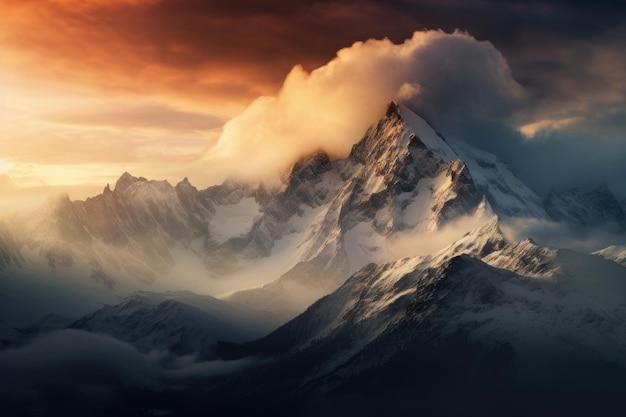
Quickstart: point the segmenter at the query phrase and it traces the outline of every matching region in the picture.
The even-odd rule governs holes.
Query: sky
[[[619,198],[626,198],[626,63],[626,6],[623,2],[546,0],[542,1],[449,0],[385,1],[286,1],[267,0],[222,2],[201,0],[0,0],[0,189],[4,208],[28,204],[49,193],[68,191],[73,199],[96,194],[126,171],[134,175],[177,182],[186,176],[199,188],[213,184],[234,173],[254,178],[287,166],[295,157],[322,148],[339,158],[381,114],[389,100],[401,100],[429,120],[447,138],[466,141],[498,154],[519,176],[544,196],[551,190],[576,186],[591,187],[606,181]]]

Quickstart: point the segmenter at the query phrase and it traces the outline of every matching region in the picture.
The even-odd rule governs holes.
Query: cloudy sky
[[[340,157],[378,117],[389,99],[405,101],[449,138],[468,141],[497,153],[517,174],[544,194],[552,188],[607,182],[620,198],[626,198],[626,57],[626,4],[607,1],[504,1],[486,0],[320,1],[99,0],[0,0],[0,189],[6,201],[65,189],[75,199],[96,193],[125,172],[175,183],[187,175],[199,188],[217,182],[235,166],[243,166],[246,175],[254,177],[299,155],[322,147]]]

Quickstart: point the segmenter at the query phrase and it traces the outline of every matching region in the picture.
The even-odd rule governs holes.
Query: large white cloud
[[[338,52],[336,57],[325,65],[309,73],[299,66],[294,67],[285,80],[281,90],[276,97],[262,97],[253,102],[244,112],[227,123],[217,144],[206,156],[208,162],[228,161],[232,163],[244,160],[245,166],[240,166],[240,174],[254,178],[286,166],[296,158],[321,148],[335,156],[345,156],[353,144],[358,141],[368,126],[379,118],[390,100],[403,101],[422,114],[443,117],[451,123],[469,118],[500,119],[507,116],[517,100],[522,96],[522,89],[512,78],[506,61],[490,42],[479,42],[468,34],[458,33],[449,34],[439,31],[414,32],[403,44],[395,44],[387,39],[358,42]]]

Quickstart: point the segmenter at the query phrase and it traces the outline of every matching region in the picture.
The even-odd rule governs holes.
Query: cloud
[[[520,127],[520,132],[527,137],[532,138],[539,133],[544,133],[547,131],[562,129],[566,127],[581,121],[581,118],[572,117],[574,118],[555,119],[557,120],[546,119],[534,122],[524,125]]]
[[[451,78],[449,84],[436,77],[428,81],[431,89],[417,93],[411,75],[394,92],[399,98],[430,97],[415,105],[441,132],[499,152],[521,177],[545,192],[548,187],[540,177],[563,176],[558,186],[581,179],[580,170],[552,161],[535,171],[532,158],[541,157],[541,151],[530,153],[516,133],[520,127],[541,124],[559,127],[540,134],[538,140],[550,148],[572,132],[572,154],[562,159],[575,161],[574,151],[585,151],[590,143],[607,148],[598,157],[623,152],[618,126],[593,122],[626,112],[625,97],[626,6],[618,2],[549,0],[538,2],[396,0],[392,1],[368,0],[361,2],[330,0],[282,2],[271,0],[230,3],[189,0],[97,0],[79,3],[66,0],[1,0],[3,13],[0,17],[0,66],[4,69],[0,87],[6,95],[7,85],[22,87],[8,93],[5,103],[10,104],[26,87],[37,93],[28,107],[46,97],[53,97],[44,113],[59,109],[61,119],[81,124],[82,130],[39,124],[40,120],[24,120],[28,133],[20,133],[19,126],[0,135],[9,138],[13,157],[29,163],[66,163],[77,160],[100,161],[98,155],[106,155],[107,161],[133,165],[123,168],[149,177],[154,170],[137,164],[154,156],[150,151],[149,138],[131,137],[130,144],[139,143],[140,151],[125,152],[122,135],[111,133],[94,124],[111,122],[112,128],[151,123],[146,114],[131,122],[128,116],[109,111],[72,118],[66,97],[58,97],[58,91],[39,87],[62,86],[96,94],[99,101],[114,97],[154,99],[191,114],[211,113],[223,119],[237,113],[259,94],[274,95],[294,63],[303,67],[292,72],[290,78],[315,78],[313,68],[326,67],[338,49],[356,40],[387,37],[397,44],[416,29],[441,28],[447,31],[466,30],[479,40],[487,39],[503,52],[528,97],[520,103],[512,103],[464,82],[472,77]],[[622,173],[612,161],[597,159],[595,180],[605,177],[617,178]],[[167,165],[179,164],[176,178],[188,175],[182,172],[197,154],[199,138],[193,137],[194,149]],[[254,172],[283,159],[260,147],[265,163],[247,163]],[[468,107],[466,102],[447,98],[477,94],[493,105]],[[180,117],[179,121],[162,119],[166,129],[178,128],[184,119],[192,125],[207,126],[209,121]],[[53,151],[44,156],[38,149],[68,149],[67,159]],[[172,141],[157,137],[155,148],[166,149]],[[324,144],[332,150],[343,149],[343,140]],[[226,164],[211,160],[213,169],[227,171]],[[611,185],[626,197],[626,187],[615,181]],[[165,163],[167,154],[157,151],[155,163]],[[453,51],[473,58],[476,49]],[[113,136],[114,147],[97,146]],[[565,120],[582,120],[571,125],[550,123]],[[445,59],[432,50],[428,59]],[[441,53],[451,55],[453,47],[445,47]],[[365,126],[359,114],[355,125]],[[202,183],[200,175],[193,177],[194,183]],[[521,149],[524,159],[514,157]],[[493,121],[501,116],[505,123]]]
[[[358,39],[389,37],[398,43],[416,29],[439,28],[448,31],[458,29],[470,31],[480,39],[491,39],[508,53],[515,49],[527,33],[545,34],[550,39],[588,39],[624,22],[626,7],[616,2],[566,1],[552,0],[537,2],[504,2],[493,0],[466,1],[398,0],[391,1],[369,0],[357,2],[346,0],[295,0],[288,3],[276,0],[225,2],[189,0],[102,0],[83,2],[52,0],[3,0],[4,19],[1,31],[5,33],[6,46],[24,63],[23,70],[46,76],[73,76],[73,81],[131,90],[154,88],[194,95],[228,94],[232,97],[252,97],[275,89],[293,65],[299,63],[309,70],[323,64],[340,48]]]
[[[295,63],[309,71],[324,64],[341,48],[356,40],[387,37],[398,43],[416,30],[439,29],[450,32],[458,29],[470,32],[478,39],[491,41],[510,59],[517,78],[537,94],[549,99],[568,90],[554,87],[563,80],[579,89],[588,83],[574,84],[584,80],[588,59],[611,49],[624,50],[624,37],[610,33],[626,26],[626,6],[606,0],[569,2],[558,0],[522,2],[503,2],[495,0],[405,1],[295,0],[287,3],[275,0],[253,1],[247,0],[230,3],[192,0],[101,0],[85,2],[54,0],[2,0],[3,15],[0,19],[0,43],[3,48],[2,65],[28,77],[54,79],[98,89],[105,92],[120,91],[144,94],[167,94],[172,100],[184,98],[211,104],[221,109],[244,104],[261,94],[273,93]],[[578,65],[570,65],[573,58]]]
[[[63,410],[68,411],[75,407],[79,409],[96,406],[111,409],[122,406],[124,402],[123,391],[131,388],[153,390],[159,387],[158,358],[140,354],[133,348],[110,337],[71,330],[64,330],[45,335],[32,344],[19,349],[0,351],[0,397],[4,408],[28,409]]]
[[[20,348],[0,351],[0,412],[11,412],[29,410],[35,415],[86,415],[93,415],[95,410],[102,415],[114,415],[132,410],[134,393],[162,393],[166,396],[169,389],[179,389],[184,386],[191,387],[201,381],[205,381],[239,372],[255,363],[249,359],[229,362],[213,361],[196,363],[191,357],[177,360],[167,352],[140,353],[133,347],[111,337],[77,330],[66,329],[45,334],[30,344]],[[167,363],[176,365],[176,369],[168,368]]]
[[[567,73],[545,71],[547,82],[553,82],[543,98],[532,88],[524,87],[515,80],[505,59],[491,43],[478,41],[470,35],[457,32],[449,34],[438,31],[417,32],[399,45],[387,40],[368,40],[340,50],[334,59],[309,73],[299,66],[291,70],[277,96],[259,98],[244,112],[227,123],[217,146],[209,151],[206,159],[216,166],[224,159],[244,171],[242,175],[254,178],[287,165],[297,157],[322,148],[334,156],[346,156],[353,143],[359,140],[367,126],[381,117],[387,100],[399,99],[423,116],[448,139],[463,141],[496,154],[525,182],[544,196],[552,189],[596,186],[606,181],[619,198],[626,198],[626,167],[621,160],[626,153],[623,117],[626,112],[626,79],[619,41],[609,42],[600,49],[592,43],[582,45],[582,56],[567,48],[560,58],[574,69]],[[245,165],[235,162],[246,159]]]
[[[445,225],[437,231],[427,232],[401,231],[394,234],[388,242],[389,258],[385,261],[391,261],[406,257],[425,256],[432,254],[447,247],[462,238],[465,234],[473,231],[483,226],[493,214],[490,210],[484,213],[477,213],[471,216],[463,216]]]
[[[290,72],[277,96],[259,98],[240,115],[227,122],[217,145],[207,155],[208,160],[246,159],[246,174],[253,177],[286,165],[296,157],[322,148],[334,156],[346,156],[352,146],[362,135],[368,126],[380,117],[389,101],[401,98],[415,109],[426,114],[436,114],[452,123],[475,118],[500,120],[509,116],[517,101],[522,98],[522,91],[512,77],[505,60],[491,43],[477,41],[469,35],[461,33],[447,34],[440,31],[417,32],[401,44],[394,44],[388,39],[359,42],[339,51],[333,60],[309,73],[298,65]]]
[[[615,232],[601,228],[584,228],[571,225],[544,220],[525,218],[517,218],[513,219],[508,219],[500,224],[501,229],[506,238],[511,242],[515,242],[527,238],[531,238],[541,245],[557,248],[565,248],[590,253],[614,244],[622,244],[626,243],[626,238],[623,233]]]
[[[261,94],[273,91],[296,62],[314,68],[329,59],[337,49],[349,42],[375,35],[410,33],[408,19],[400,15],[387,13],[385,7],[373,3],[357,4],[341,1],[294,1],[287,4],[276,1],[244,1],[228,5],[217,2],[190,0],[127,0],[123,1],[101,0],[77,3],[57,0],[23,1],[3,0],[4,17],[0,29],[0,38],[5,54],[4,64],[32,77],[51,78],[106,91],[123,91],[155,94],[155,92],[217,103],[226,108],[233,101],[250,100]],[[397,27],[398,22],[404,22],[402,30]]]

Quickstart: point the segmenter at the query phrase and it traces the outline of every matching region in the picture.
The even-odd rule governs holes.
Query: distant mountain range
[[[101,194],[85,201],[70,201],[67,195],[50,201],[36,213],[19,213],[0,222],[1,346],[14,348],[27,345],[40,334],[64,328],[107,334],[145,353],[156,350],[208,360],[258,360],[258,367],[184,393],[165,387],[165,410],[173,415],[202,415],[193,404],[238,415],[269,413],[292,415],[346,415],[415,414],[417,409],[425,415],[566,415],[612,414],[626,382],[626,248],[615,245],[592,254],[541,246],[530,238],[512,242],[504,231],[509,221],[523,219],[622,233],[626,230],[625,210],[609,189],[553,191],[545,201],[515,176],[496,156],[465,144],[448,142],[421,118],[406,107],[391,102],[384,117],[370,128],[345,159],[332,159],[322,151],[296,162],[282,188],[231,181],[198,191],[185,179],[176,185],[125,175]],[[146,394],[145,401],[156,401],[158,394]]]

